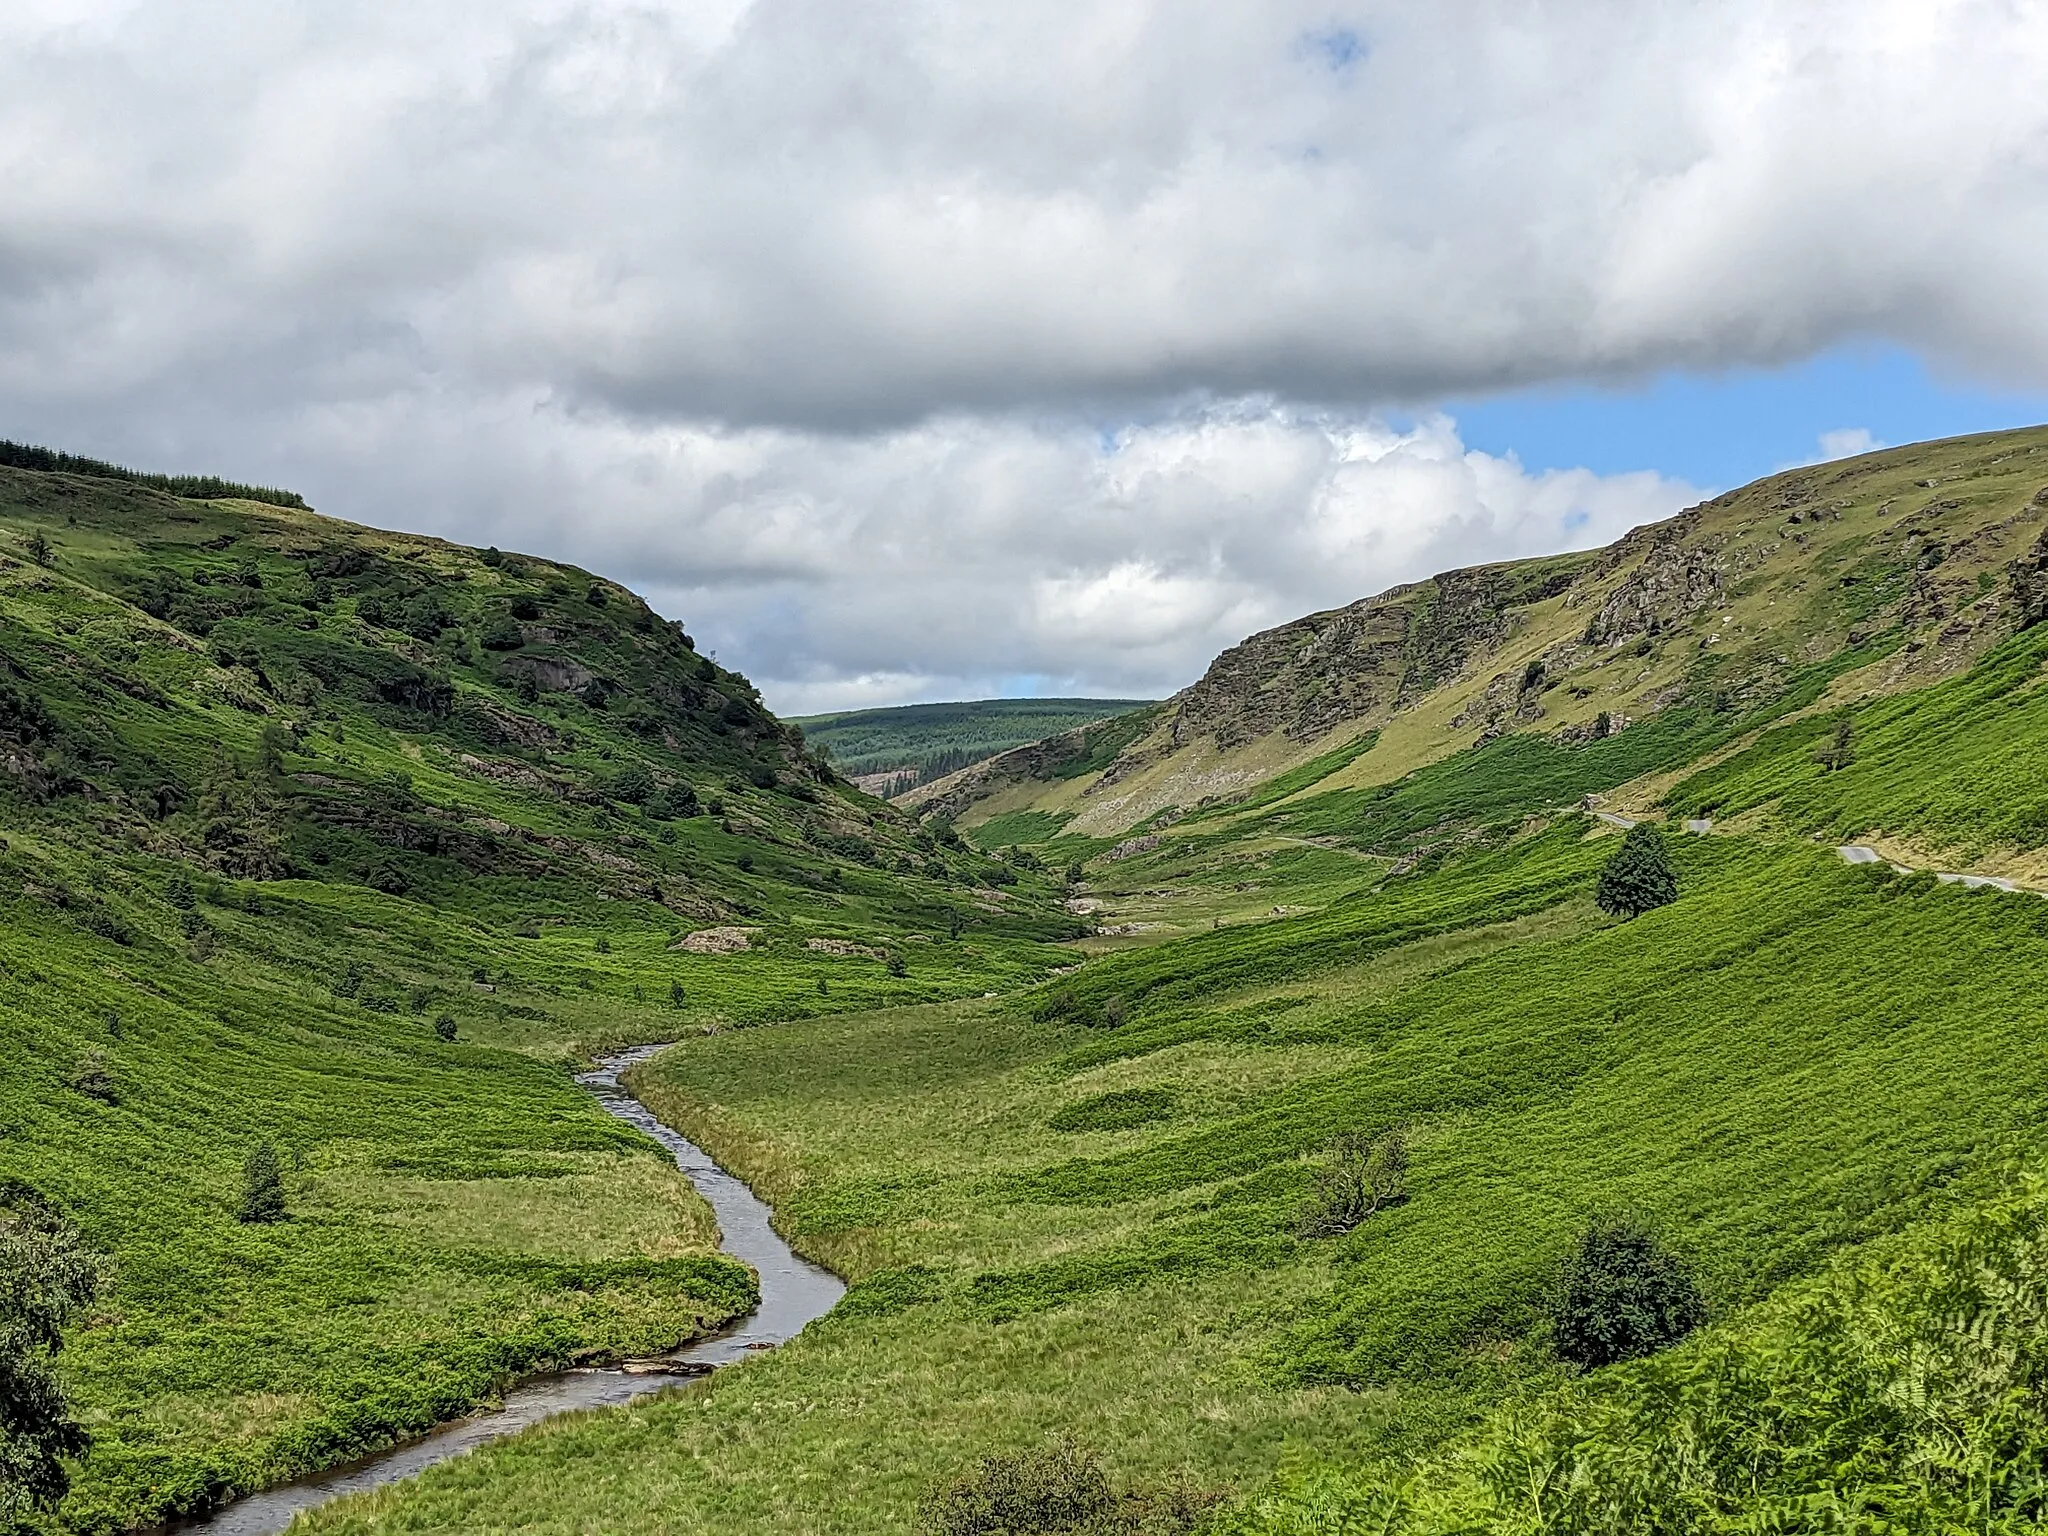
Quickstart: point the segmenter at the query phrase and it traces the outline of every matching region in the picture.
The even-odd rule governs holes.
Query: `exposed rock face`
[[[1517,610],[1565,591],[1595,557],[1583,554],[1550,560],[1456,570],[1255,635],[1218,657],[1203,678],[1170,701],[1175,747],[1208,735],[1224,751],[1279,730],[1294,740],[1313,740],[1346,721],[1394,708],[1423,695],[1501,645],[1514,630]]]
[[[2048,618],[2048,530],[2044,530],[2028,552],[2008,565],[2008,583],[2018,629],[2028,628]],[[2048,498],[2048,487],[2035,497],[2037,504]]]
[[[751,948],[749,929],[734,927],[718,927],[698,930],[687,934],[669,947],[692,953],[714,955],[742,952]]]
[[[1613,647],[1684,625],[1720,599],[1723,583],[1721,570],[1708,553],[1679,543],[1683,529],[1673,529],[1670,536],[1654,542],[1642,564],[1608,595],[1587,624],[1584,637],[1588,645]]]

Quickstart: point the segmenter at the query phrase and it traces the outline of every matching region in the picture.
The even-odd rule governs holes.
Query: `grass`
[[[68,1211],[115,1262],[114,1291],[65,1359],[95,1444],[51,1530],[125,1530],[347,1458],[465,1411],[534,1369],[671,1345],[750,1306],[752,1277],[713,1251],[710,1212],[657,1146],[605,1116],[568,1074],[589,1050],[842,1009],[960,997],[1034,982],[1062,958],[1048,943],[1073,931],[1053,876],[940,839],[822,772],[737,674],[714,666],[630,594],[565,566],[354,528],[288,506],[180,499],[141,483],[0,469],[0,1187],[24,1186]],[[243,1159],[266,1136],[284,1151],[293,1219],[271,1228],[235,1221]],[[736,953],[681,947],[703,928],[745,935]],[[112,1102],[74,1086],[94,1058],[112,1075]],[[39,532],[53,551],[48,567],[28,558]]]
[[[919,785],[989,756],[1146,706],[1150,700],[1016,698],[871,709],[795,718],[810,742],[829,748],[836,766],[850,775],[895,772]]]
[[[918,1494],[980,1455],[1072,1430],[1126,1477],[1197,1476],[1254,1489],[1296,1448],[1349,1467],[1419,1460],[1433,1444],[1565,1379],[1546,1349],[1538,1302],[1551,1267],[1592,1212],[1635,1209],[1697,1265],[1716,1315],[1727,1319],[1864,1244],[1939,1217],[1994,1186],[2006,1156],[2030,1145],[2048,1077],[2028,1045],[2048,957],[2048,910],[2031,898],[1957,892],[1848,868],[1821,849],[1694,840],[1678,846],[1684,897],[1626,925],[1599,918],[1584,901],[1591,870],[1612,842],[1571,825],[1410,878],[1315,916],[1200,941],[1098,961],[1067,984],[1129,991],[1134,1022],[1106,1033],[984,1002],[816,1020],[686,1044],[642,1071],[648,1100],[769,1195],[793,1240],[856,1282],[842,1311],[775,1356],[627,1416],[583,1420],[314,1517],[314,1531],[502,1530],[621,1530],[904,1530]],[[1340,1239],[1304,1240],[1296,1223],[1329,1137],[1399,1125],[1410,1133],[1412,1198]],[[1074,1105],[1171,1104],[1158,1118],[1063,1131]]]

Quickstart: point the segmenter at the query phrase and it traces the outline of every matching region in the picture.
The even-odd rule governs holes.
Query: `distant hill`
[[[865,790],[887,797],[903,793],[999,753],[1149,705],[1150,700],[1023,698],[911,705],[795,718],[810,742],[828,748],[835,768],[856,779]]]

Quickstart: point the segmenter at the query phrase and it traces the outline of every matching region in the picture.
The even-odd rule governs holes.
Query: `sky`
[[[1000,693],[1163,696],[1259,628],[1457,565],[1597,544],[1764,472],[1885,445],[2048,418],[2048,0],[1664,1],[1194,0],[413,0],[13,0],[0,10],[0,434],[137,465],[290,485],[333,516],[571,559],[636,587],[789,713]]]

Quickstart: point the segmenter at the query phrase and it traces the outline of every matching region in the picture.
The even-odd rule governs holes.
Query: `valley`
[[[1444,574],[1246,639],[1174,699],[1076,722],[880,801],[629,591],[550,561],[341,524],[217,481],[157,486],[69,468],[0,468],[0,1190],[9,1209],[57,1208],[114,1267],[60,1360],[90,1447],[61,1503],[21,1517],[42,1533],[134,1530],[412,1438],[542,1372],[671,1351],[747,1315],[765,1289],[658,1140],[605,1113],[574,1080],[599,1055],[647,1045],[621,1079],[641,1106],[751,1187],[794,1252],[846,1282],[839,1303],[776,1349],[617,1407],[563,1414],[394,1484],[308,1508],[295,1532],[396,1532],[1372,1532],[2030,1528],[2044,1510],[2028,1469],[2048,1439],[2040,1002],[2048,977],[2048,428],[1897,448],[1769,478],[1598,550]],[[1648,1236],[1700,1297],[1681,1335],[1590,1367],[1564,1341],[1558,1287],[1587,1233],[1618,1221]],[[1630,915],[1603,909],[1602,877],[1634,822],[1658,825],[1677,898]],[[1349,1164],[1395,1142],[1400,1171],[1362,1214],[1330,1215]],[[246,1221],[245,1166],[260,1142],[279,1153],[287,1219]],[[1058,1474],[1028,1523],[972,1524],[993,1496]]]

